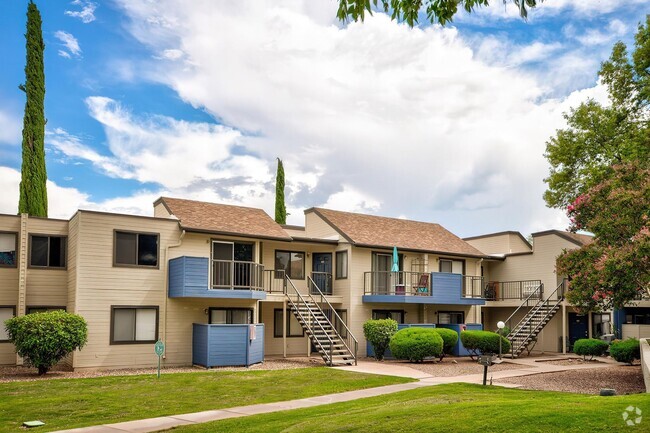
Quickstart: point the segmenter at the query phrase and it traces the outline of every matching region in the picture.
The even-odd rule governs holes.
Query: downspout
[[[162,340],[166,346],[167,323],[167,317],[168,303],[169,277],[168,273],[169,263],[169,252],[170,248],[175,248],[181,246],[184,237],[186,232],[183,228],[177,243],[172,245],[167,245],[165,249],[165,260],[167,260],[166,272],[165,279],[165,288],[163,308],[163,327]],[[166,359],[166,350],[162,357],[162,359]]]

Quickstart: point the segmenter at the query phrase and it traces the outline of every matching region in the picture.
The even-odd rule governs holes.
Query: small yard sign
[[[159,379],[160,375],[161,363],[161,358],[164,353],[165,349],[165,346],[161,339],[159,340],[155,343],[154,348],[155,352],[158,357],[158,371],[157,376]]]

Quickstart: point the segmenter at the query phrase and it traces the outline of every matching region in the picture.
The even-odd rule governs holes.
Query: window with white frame
[[[111,323],[111,344],[146,343],[155,343],[158,338],[158,307],[130,307],[112,306]]]

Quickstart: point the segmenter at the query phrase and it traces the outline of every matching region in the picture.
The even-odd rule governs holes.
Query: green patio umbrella
[[[399,258],[397,250],[397,247],[394,247],[393,252],[393,262],[391,270],[393,272],[398,272],[399,270]]]

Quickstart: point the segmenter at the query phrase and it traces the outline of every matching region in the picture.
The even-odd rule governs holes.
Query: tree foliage
[[[546,156],[551,166],[547,190],[544,197],[549,206],[566,209],[571,221],[570,231],[585,230],[595,234],[594,242],[577,250],[565,252],[558,258],[557,273],[568,275],[570,282],[567,299],[582,312],[622,307],[650,291],[650,235],[648,219],[650,212],[650,21],[649,15],[635,34],[634,51],[630,54],[622,42],[616,43],[608,60],[602,64],[599,76],[607,91],[609,103],[605,106],[591,99],[566,114],[568,127],[561,130],[547,143]]]
[[[452,21],[454,16],[462,9],[469,13],[473,12],[478,7],[484,7],[489,5],[489,0],[339,0],[339,6],[336,17],[341,21],[346,21],[350,19],[357,21],[364,21],[366,14],[372,15],[373,10],[382,10],[390,15],[393,20],[403,21],[412,27],[419,22],[419,16],[421,12],[426,13],[427,20],[432,23],[438,22],[443,25]],[[533,8],[544,0],[511,0],[519,9],[522,19],[527,17],[528,9]],[[499,0],[506,4],[509,0]]]
[[[650,169],[633,164],[613,166],[611,178],[604,181],[589,190],[587,194],[579,196],[568,208],[568,213],[572,221],[571,230],[587,229],[595,234],[595,241],[582,248],[565,252],[558,258],[557,272],[571,277],[567,299],[583,312],[605,309],[620,308],[650,292]]]
[[[81,316],[61,311],[51,311],[42,313],[36,313],[12,318],[6,321],[5,325],[11,341],[15,345],[17,354],[24,358],[27,364],[38,368],[39,375],[43,375],[56,363],[73,351],[84,346],[87,340],[87,326],[85,321]]]
[[[650,156],[649,104],[650,100],[650,15],[644,25],[640,25],[635,38],[635,49],[630,57],[625,43],[619,42],[614,45],[610,58],[602,64],[599,74],[600,79],[607,89],[609,104],[603,105],[593,100],[588,100],[566,114],[567,127],[558,131],[548,142],[545,155],[550,164],[550,174],[545,180],[549,186],[543,197],[549,207],[566,208],[578,197],[591,188],[612,176],[614,165],[632,162],[647,166]]]
[[[47,175],[46,171],[44,142],[45,132],[44,100],[45,94],[44,57],[44,45],[41,28],[41,15],[36,5],[30,1],[27,14],[26,49],[25,84],[18,87],[26,93],[26,101],[23,126],[22,159],[19,206],[19,213],[25,213],[35,216],[47,217],[48,206],[46,185]]]
[[[276,187],[275,210],[275,221],[279,224],[286,224],[286,218],[287,214],[286,209],[284,192],[285,186],[285,178],[283,164],[281,159],[277,158]]]
[[[363,330],[366,340],[372,344],[374,350],[375,358],[379,361],[383,360],[386,349],[388,349],[390,341],[393,336],[398,330],[398,324],[395,320],[389,319],[382,319],[378,320],[368,320],[363,325]]]

